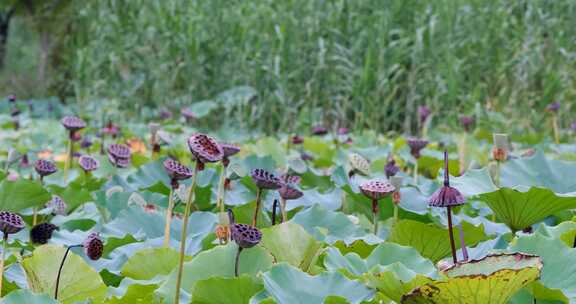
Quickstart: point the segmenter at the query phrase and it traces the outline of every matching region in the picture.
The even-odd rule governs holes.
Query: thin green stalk
[[[185,256],[185,252],[187,233],[188,222],[194,198],[194,192],[195,190],[199,166],[199,162],[196,162],[188,195],[186,203],[184,216],[182,226],[182,233],[180,246],[179,261],[177,280],[176,284],[175,299],[175,304],[179,304],[180,294],[180,289],[182,281],[183,267],[184,260]]]
[[[449,234],[451,249],[452,253],[453,263],[456,264],[457,262],[456,250],[455,243],[453,235],[453,228],[451,212],[451,208],[449,205],[447,208],[448,219],[449,233]]]
[[[254,228],[255,226],[256,228],[258,215],[261,203],[262,191],[264,191],[260,188],[258,188],[257,192],[256,201],[256,205],[253,216],[252,225]]]
[[[219,182],[218,190],[218,194],[217,207],[222,213],[226,212],[225,209],[225,202],[224,204],[225,198],[225,187],[224,187],[226,176],[226,172],[227,166],[225,166],[222,162],[222,170]]]
[[[394,222],[396,223],[398,220],[398,208],[397,204],[394,204]]]
[[[2,296],[1,294],[3,282],[4,266],[4,262],[6,254],[7,248],[7,244],[8,234],[4,232],[3,241],[3,246],[0,263],[0,297]]]
[[[68,179],[68,172],[70,168],[71,162],[73,155],[73,146],[72,135],[69,136],[69,137],[67,149],[67,155],[65,160],[63,176],[65,183]]]
[[[168,207],[166,210],[166,217],[165,232],[165,236],[163,244],[164,248],[169,246],[171,225],[172,218],[174,205],[174,187],[171,187],[171,189],[169,195],[169,200]]]
[[[558,144],[560,143],[560,139],[558,123],[558,118],[557,114],[553,114],[552,120],[554,135],[554,139],[556,144]]]
[[[378,201],[374,199],[372,201],[373,223],[374,225],[373,231],[375,235],[378,235]]]
[[[417,185],[418,183],[418,160],[417,158],[415,163],[414,170],[414,184]]]
[[[284,222],[288,221],[288,217],[286,209],[286,199],[285,199],[281,197],[280,200],[281,213],[282,217],[282,222]]]

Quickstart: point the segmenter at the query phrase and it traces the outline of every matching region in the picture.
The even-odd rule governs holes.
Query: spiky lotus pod
[[[251,173],[252,180],[258,188],[263,189],[273,189],[271,190],[279,189],[283,184],[281,180],[273,174],[263,169],[254,169]]]
[[[429,143],[427,140],[416,138],[409,138],[407,141],[408,145],[410,148],[412,156],[417,159],[420,158],[420,154],[421,150],[425,148],[428,144]]]
[[[351,153],[348,155],[348,159],[351,169],[350,173],[358,173],[365,176],[370,175],[370,164],[368,160],[362,156],[357,153]],[[352,175],[354,174],[349,174]]]
[[[294,200],[299,198],[303,196],[303,192],[302,192],[294,187],[287,184],[284,184],[278,191],[281,197],[286,200]]]
[[[47,203],[46,202],[46,207],[52,210],[52,213],[56,215],[66,215],[67,213],[66,211],[68,207],[66,203],[60,196],[54,195],[53,195],[51,200]]]
[[[46,244],[51,237],[52,237],[52,233],[56,230],[59,230],[58,226],[55,225],[51,223],[40,223],[33,227],[30,231],[30,238],[33,243],[38,244]]]
[[[224,152],[222,148],[215,139],[207,135],[199,133],[194,133],[188,140],[188,146],[191,152],[196,160],[203,163],[210,162],[217,162],[221,160],[224,156]]]
[[[34,167],[36,172],[42,177],[48,176],[56,172],[57,170],[55,164],[48,160],[40,159],[35,162],[35,163]]]
[[[85,254],[92,260],[97,260],[102,257],[104,246],[104,244],[100,237],[98,233],[93,232],[89,234],[82,244],[84,249]]]
[[[126,145],[122,144],[112,144],[107,148],[108,154],[108,158],[113,165],[120,168],[125,168],[129,166],[130,162],[131,152],[130,148]]]
[[[7,235],[10,234],[14,234],[22,230],[25,226],[24,222],[21,216],[17,214],[7,211],[0,211],[0,231]]]
[[[312,128],[312,135],[320,136],[325,135],[328,133],[328,129],[325,127],[321,125],[317,125],[313,127]]]
[[[377,180],[370,180],[360,185],[360,189],[363,194],[369,198],[373,200],[379,200],[395,191],[395,187],[387,181]]]
[[[74,116],[65,116],[65,117],[61,119],[61,123],[68,131],[73,132],[80,130],[86,127],[86,125],[85,121],[78,117]]]
[[[172,159],[168,158],[163,163],[165,169],[171,179],[176,180],[184,180],[190,178],[193,174],[192,170],[178,162]]]
[[[80,166],[84,171],[89,172],[93,171],[98,169],[100,164],[98,160],[90,156],[86,155],[81,155],[78,161],[78,162]]]
[[[240,224],[236,223],[230,225],[231,239],[235,241],[238,245],[240,247],[244,249],[253,247],[259,243],[262,237],[262,234],[258,228],[245,224]]]

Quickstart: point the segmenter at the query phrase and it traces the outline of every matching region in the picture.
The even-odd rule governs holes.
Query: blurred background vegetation
[[[503,127],[521,131],[538,131],[545,127],[543,110],[549,102],[561,101],[560,123],[565,127],[570,124],[576,111],[576,1],[517,0],[511,1],[487,0],[217,0],[109,0],[87,1],[57,0],[1,0],[0,9],[0,96],[15,94],[22,98],[44,98],[53,96],[70,105],[93,104],[143,115],[159,108],[177,113],[186,106],[201,116],[211,112],[206,121],[218,125],[236,125],[272,132],[276,130],[292,131],[318,124],[363,129],[413,131],[417,124],[417,106],[426,105],[432,109],[437,124],[456,125],[460,115],[481,111],[495,113]]]

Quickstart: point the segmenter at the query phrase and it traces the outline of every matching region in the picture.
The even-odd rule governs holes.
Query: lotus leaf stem
[[[70,250],[71,249],[77,247],[82,247],[84,246],[80,244],[78,245],[74,245],[68,246],[60,264],[57,276],[55,287],[54,299],[57,300],[58,298],[59,284],[62,271],[64,264]]]

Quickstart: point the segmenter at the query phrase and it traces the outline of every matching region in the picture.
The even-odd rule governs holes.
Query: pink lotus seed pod
[[[363,194],[369,198],[373,200],[379,200],[395,191],[394,186],[387,181],[375,180],[370,180],[360,185],[360,189]]]
[[[299,190],[289,185],[285,184],[278,190],[278,191],[281,197],[286,200],[294,200],[299,198],[303,196],[303,193]]]
[[[421,154],[420,155],[421,150],[425,148],[428,144],[428,141],[423,139],[413,138],[408,138],[407,142],[410,148],[412,156],[417,159],[419,159]]]
[[[245,224],[240,224],[236,223],[230,225],[231,239],[235,241],[238,245],[240,247],[245,249],[253,247],[259,243],[262,237],[262,234],[258,228]]]
[[[14,234],[22,230],[25,226],[24,222],[21,216],[17,214],[11,212],[5,211],[0,211],[0,231],[7,235],[10,234]]]
[[[83,155],[79,158],[78,162],[81,168],[86,172],[90,172],[95,170],[99,168],[99,161],[92,157],[87,155]]]
[[[273,189],[271,190],[279,189],[283,184],[281,180],[273,174],[263,169],[254,169],[251,173],[252,180],[258,188],[263,189]]]
[[[194,133],[188,140],[188,146],[191,152],[196,160],[202,163],[211,162],[217,162],[221,160],[224,156],[224,152],[222,148],[215,139],[207,135],[199,133]]]
[[[172,159],[168,158],[163,163],[165,169],[171,179],[178,180],[184,180],[189,178],[192,177],[193,173],[189,168],[176,161]]]
[[[35,166],[34,166],[37,173],[42,177],[48,176],[56,172],[57,171],[56,167],[54,163],[50,161],[42,159],[40,159],[35,162]]]
[[[61,119],[61,123],[68,131],[73,132],[80,130],[86,127],[86,123],[81,118],[74,116],[67,116]]]

